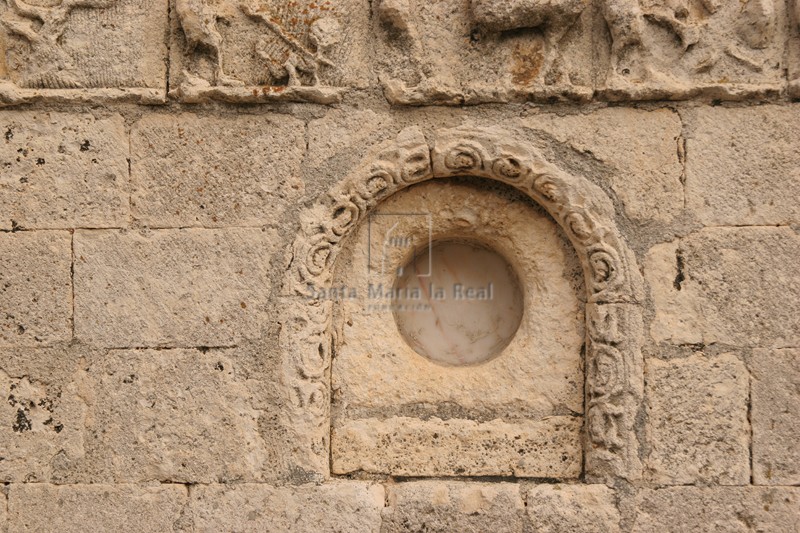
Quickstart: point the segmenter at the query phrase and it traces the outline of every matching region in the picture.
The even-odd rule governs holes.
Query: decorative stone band
[[[586,476],[590,481],[640,478],[639,446],[634,424],[642,399],[642,361],[640,349],[642,281],[633,255],[615,227],[613,204],[600,188],[581,177],[571,176],[516,140],[512,134],[499,128],[476,129],[460,128],[436,132],[432,151],[419,128],[403,130],[396,140],[380,144],[363,163],[303,216],[301,230],[290,251],[284,287],[283,316],[293,318],[283,326],[281,336],[286,386],[294,394],[283,421],[294,444],[292,468],[304,478],[326,478],[329,474],[329,372],[335,332],[331,326],[332,302],[307,299],[312,289],[330,288],[336,258],[348,235],[379,201],[412,184],[433,178],[465,175],[488,178],[512,185],[541,205],[562,227],[575,248],[585,273],[587,293],[586,414]]]

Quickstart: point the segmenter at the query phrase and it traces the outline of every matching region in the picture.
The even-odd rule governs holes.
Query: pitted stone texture
[[[381,485],[354,481],[333,481],[325,484],[278,488],[260,484],[200,485],[193,490],[188,515],[193,523],[193,531],[199,533],[214,533],[222,531],[250,532],[255,533],[267,531],[304,533],[318,531],[379,533],[381,523],[381,512],[384,507],[384,490]]]
[[[562,116],[542,113],[522,120],[522,124],[527,128],[543,131],[560,143],[565,143],[577,152],[588,155],[608,169],[607,183],[618,197],[626,214],[635,220],[668,222],[682,211],[683,205],[681,126],[680,117],[674,112],[667,110],[645,111],[618,107],[599,110],[593,113]]]
[[[633,533],[683,533],[689,531],[703,533],[773,532],[778,533],[796,533],[800,518],[800,488],[722,487],[672,487],[660,489],[641,489],[636,498],[637,514]]]
[[[42,346],[70,340],[72,334],[72,289],[71,272],[72,252],[71,235],[65,231],[0,233],[0,347],[15,346]]]
[[[89,343],[104,347],[191,346],[231,346],[243,339],[259,337],[270,305],[270,257],[276,242],[276,232],[257,229],[231,229],[221,230],[159,230],[142,232],[128,231],[80,231],[75,234],[75,317],[76,336]]]
[[[131,139],[133,197],[133,217],[152,227],[225,226],[253,226],[279,223],[286,207],[294,204],[304,190],[300,167],[305,149],[304,122],[285,115],[240,115],[213,118],[185,114],[181,115],[152,115],[144,118],[134,126]]]
[[[405,476],[484,476],[495,475],[524,477],[577,478],[581,473],[580,417],[552,416],[540,421],[520,421],[512,423],[496,420],[485,422],[457,419],[449,420],[396,417],[387,420],[367,419],[348,421],[332,429],[332,466],[334,473],[343,474],[358,471]]]
[[[187,500],[186,488],[177,485],[81,485],[15,484],[10,487],[8,500],[10,533],[32,532],[39,533],[80,533],[88,531],[129,531],[135,525],[136,532],[149,533],[161,533],[173,530],[174,523],[179,520],[181,511]]]
[[[122,116],[116,115],[106,118],[96,118],[92,115],[37,112],[17,112],[7,111],[0,115],[0,198],[0,229],[22,228],[27,229],[57,229],[81,227],[118,227],[128,223],[128,142]]]
[[[800,223],[800,209],[796,200],[800,193],[800,155],[796,149],[796,140],[800,135],[800,104],[781,106],[760,106],[745,108],[699,107],[683,112],[687,133],[686,146],[687,150],[686,181],[687,208],[705,225],[771,225]]]
[[[620,531],[620,514],[615,504],[615,493],[605,485],[536,485],[527,490],[525,501],[527,516],[525,533],[611,533]]]
[[[782,349],[780,350],[755,350],[751,360],[753,377],[752,382],[753,466],[754,483],[766,485],[800,485],[800,349]]]
[[[276,475],[278,467],[276,455],[282,453],[282,448],[267,440],[274,436],[259,425],[272,413],[254,408],[248,383],[236,363],[237,349],[177,350],[113,350],[104,358],[88,368],[82,379],[83,393],[90,403],[86,417],[86,454],[82,459],[65,465],[75,479],[88,482],[150,482],[208,483],[240,481],[262,481]]]
[[[388,485],[389,505],[384,511],[382,533],[402,533],[412,531],[424,531],[428,533],[448,533],[452,532],[477,533],[490,531],[500,533],[523,533],[524,507],[518,484],[495,483],[420,481]]]
[[[3,487],[0,491],[0,533],[7,533],[8,529],[7,500],[7,487]]]
[[[705,483],[728,485],[748,484],[750,479],[749,462],[750,427],[748,421],[748,399],[749,377],[744,364],[731,354],[712,357],[696,354],[688,358],[664,361],[652,359],[647,362],[646,383],[647,413],[647,433],[650,452],[647,464],[649,480],[661,484],[682,484]]]
[[[653,247],[647,255],[645,273],[655,305],[655,317],[649,329],[655,341],[677,344],[718,343],[743,346],[777,347],[796,346],[800,340],[800,273],[796,267],[796,260],[800,253],[800,237],[789,227],[755,227],[751,228],[708,228],[676,241]]]
[[[0,75],[21,88],[38,89],[72,90],[102,88],[164,88],[166,80],[167,45],[166,40],[168,6],[166,0],[120,0],[114,1],[94,0],[59,4],[48,2],[9,4],[0,9],[6,27],[11,29],[4,51],[6,57]]]

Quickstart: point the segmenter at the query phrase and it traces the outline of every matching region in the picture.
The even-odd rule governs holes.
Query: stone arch
[[[435,132],[432,150],[418,128],[405,129],[396,139],[382,144],[328,194],[302,215],[302,228],[290,249],[283,289],[282,316],[286,317],[280,336],[284,384],[292,395],[283,420],[292,445],[290,468],[304,479],[323,479],[329,476],[329,373],[334,337],[332,326],[333,302],[309,297],[331,286],[335,261],[346,237],[380,201],[403,188],[429,179],[468,175],[492,179],[511,185],[541,205],[562,228],[577,252],[586,280],[585,424],[584,439],[585,472],[587,481],[610,481],[616,478],[637,479],[642,476],[635,422],[643,394],[643,366],[640,348],[642,281],[634,256],[615,225],[613,204],[599,187],[552,164],[506,131],[498,128],[461,128]]]

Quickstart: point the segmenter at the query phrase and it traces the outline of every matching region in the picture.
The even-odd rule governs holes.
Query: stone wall
[[[9,0],[0,6],[0,388],[0,531],[627,531],[797,531],[800,520],[800,103],[800,4],[792,0],[560,0],[363,0],[233,3],[192,0],[64,0],[60,3]],[[380,462],[359,453],[332,455],[331,435],[360,376],[374,381],[355,396],[374,398],[385,375],[355,366],[337,374],[336,357],[344,338],[336,321],[338,303],[301,298],[309,284],[330,285],[354,259],[347,236],[384,200],[421,181],[452,183],[451,175],[498,182],[524,196],[517,211],[491,213],[497,227],[539,228],[561,256],[582,317],[568,328],[586,337],[580,350],[568,339],[547,346],[573,346],[572,397],[544,406],[530,398],[435,401],[401,403],[412,386],[391,388],[400,400],[371,403],[347,425],[344,450],[369,450]],[[555,465],[561,454],[558,417],[567,418],[569,464]],[[490,379],[483,386],[514,389],[507,381]],[[520,438],[542,454],[513,447]]]

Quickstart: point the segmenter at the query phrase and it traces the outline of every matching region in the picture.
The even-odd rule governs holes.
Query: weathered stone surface
[[[524,508],[519,485],[507,483],[495,483],[420,481],[388,485],[389,504],[384,513],[382,533],[398,533],[412,531],[423,531],[433,533],[445,533],[454,531],[475,533],[489,531],[500,533],[522,533]]]
[[[620,531],[620,515],[615,503],[614,492],[604,485],[537,485],[528,489],[525,497],[527,516],[525,532],[534,533],[570,533],[574,532],[591,533],[610,533]]]
[[[207,227],[279,224],[285,209],[293,204],[304,191],[300,170],[305,148],[304,122],[284,115],[237,115],[232,117],[210,118],[186,114],[177,117],[170,115],[151,115],[138,122],[133,128],[131,140],[132,162],[131,168],[133,216],[149,226],[162,227],[202,226]]]
[[[74,343],[70,345],[47,348],[0,348],[0,398],[4,399],[0,404],[0,454],[0,482],[43,482],[63,480],[65,460],[75,460],[84,456],[84,432],[87,404],[75,379],[79,376],[81,366],[105,354]]]
[[[600,95],[613,100],[648,99],[679,99],[699,96],[740,99],[749,95],[778,94],[782,87],[782,65],[785,37],[785,2],[770,0],[753,1],[742,4],[709,0],[704,0],[696,4],[666,0],[639,2],[627,0],[603,0],[595,2],[599,16],[596,43]]]
[[[469,2],[450,0],[432,3],[387,0],[380,2],[376,11],[380,41],[378,64],[386,96],[391,103],[416,105],[433,104],[457,105],[471,103],[558,99],[585,100],[592,95],[592,11],[584,0],[542,3],[529,1],[511,3],[505,0],[476,0]]]
[[[72,114],[49,112],[9,112],[0,115],[0,130],[6,142],[0,142],[0,230],[21,227],[27,229],[55,229],[85,227],[117,227],[128,222],[128,143],[122,116],[116,115],[106,118],[97,118],[88,114]]]
[[[483,476],[493,475],[525,477],[578,478],[581,470],[580,418],[552,416],[540,421],[517,421],[512,423],[496,420],[485,422],[458,419],[442,420],[435,418],[427,420],[405,417],[397,417],[386,420],[370,419],[352,420],[332,429],[332,466],[334,473],[344,474],[359,471],[405,476],[452,476],[456,475]]]
[[[751,416],[753,428],[753,474],[755,484],[796,485],[800,484],[800,349],[783,349],[781,350],[756,350],[751,358],[752,375],[752,411]]]
[[[748,421],[748,401],[749,377],[744,364],[731,354],[712,357],[696,354],[688,358],[664,361],[651,359],[647,362],[646,383],[647,413],[647,437],[650,450],[647,462],[648,476],[651,481],[662,484],[709,483],[727,485],[747,484],[750,478],[749,461],[750,428]]]
[[[366,0],[343,0],[335,2],[316,2],[305,0],[289,3],[278,0],[230,4],[172,0],[172,33],[170,85],[177,88],[172,94],[188,102],[200,102],[212,99],[235,102],[301,101],[328,104],[340,101],[346,87],[363,87],[370,78],[368,38],[370,6]]]
[[[0,491],[0,532],[7,533],[8,529],[8,524],[7,517],[8,519],[7,508],[7,486],[4,486]]]
[[[686,185],[687,207],[705,225],[759,225],[797,224],[800,220],[800,211],[796,199],[800,194],[800,160],[795,141],[800,135],[800,105],[772,106],[768,105],[748,108],[696,108],[682,112],[687,128],[686,148],[689,155],[686,166]]]
[[[722,532],[730,533],[760,531],[768,532],[792,533],[797,531],[797,525],[800,521],[800,488],[720,487],[672,487],[661,489],[641,489],[636,498],[638,511],[633,531],[637,533],[651,533],[695,531],[699,533]]]
[[[80,231],[75,234],[75,317],[76,336],[86,342],[108,347],[169,346],[230,346],[242,339],[259,337],[269,308],[270,282],[270,257],[276,242],[276,232],[257,229],[231,229],[221,230],[160,230],[144,232],[124,231]]]
[[[134,525],[136,531],[158,533],[173,531],[173,526],[180,517],[181,511],[187,500],[186,488],[178,485],[67,485],[61,486],[45,484],[15,484],[10,487],[8,500],[9,532],[37,532],[79,533],[89,531],[127,531]]]
[[[237,349],[177,350],[113,350],[83,373],[79,382],[83,396],[87,397],[85,455],[77,460],[67,458],[62,468],[72,479],[122,483],[148,481],[203,483],[246,481],[262,481],[279,475],[278,458],[283,449],[267,439],[275,436],[260,426],[272,413],[255,408],[250,389],[236,362]]]
[[[41,346],[69,340],[72,335],[72,286],[70,269],[72,260],[71,237],[68,232],[42,231],[32,232],[0,233],[0,347],[15,346]]]
[[[166,1],[132,0],[87,0],[82,2],[48,3],[11,3],[0,7],[0,25],[5,33],[0,66],[0,101],[7,104],[43,100],[61,101],[104,99],[142,100],[149,102],[162,100],[166,79],[167,44],[164,38],[167,22],[168,5]]]
[[[683,210],[682,162],[683,154],[680,117],[674,112],[666,109],[647,111],[619,107],[603,109],[592,113],[561,116],[547,113],[537,114],[521,121],[526,128],[544,131],[558,142],[567,144],[575,151],[589,155],[608,168],[608,183],[619,199],[626,214],[634,220],[668,222]]]
[[[755,227],[751,228],[708,228],[673,242],[654,246],[647,255],[645,273],[655,305],[655,317],[649,329],[655,341],[677,344],[716,343],[745,346],[775,347],[796,346],[800,340],[800,274],[795,265],[800,252],[800,237],[789,227]]]
[[[194,490],[187,515],[193,523],[192,531],[213,533],[222,531],[255,532],[273,531],[302,533],[316,531],[378,533],[381,525],[381,512],[384,507],[384,489],[381,485],[354,481],[333,481],[326,484],[279,488],[261,484],[201,485]]]

